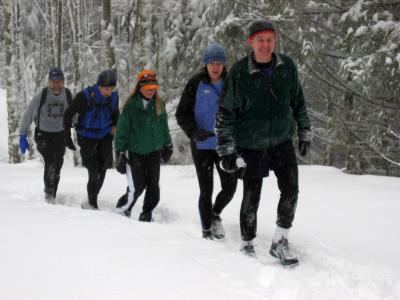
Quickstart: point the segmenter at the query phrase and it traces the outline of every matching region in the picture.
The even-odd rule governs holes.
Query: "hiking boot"
[[[87,201],[85,201],[81,203],[81,207],[82,209],[93,210],[98,210],[98,206],[97,205],[95,206],[91,204]]]
[[[202,232],[202,236],[204,239],[213,240],[213,238],[212,231],[210,230],[203,230]]]
[[[116,210],[116,212],[122,216],[124,216],[128,218],[130,218],[131,214],[131,211],[127,210],[121,211]]]
[[[139,217],[139,221],[144,222],[152,222],[155,220],[152,217],[152,213],[150,212],[151,213],[146,213],[142,212]]]
[[[298,264],[299,263],[298,258],[290,249],[288,241],[286,238],[282,237],[278,242],[273,242],[270,249],[269,253],[274,257],[280,259],[281,264],[285,266],[294,266]]]
[[[44,195],[45,201],[49,204],[55,204],[55,199],[52,194],[45,193],[45,197]]]
[[[211,228],[212,236],[217,239],[223,239],[225,236],[225,232],[222,224],[222,220],[219,215],[216,215],[214,214],[213,220],[211,224]]]
[[[242,243],[240,251],[246,255],[250,257],[254,257],[256,256],[254,246],[252,241],[242,241]]]

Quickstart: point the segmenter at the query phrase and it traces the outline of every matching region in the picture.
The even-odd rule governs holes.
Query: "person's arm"
[[[235,99],[235,81],[233,80],[234,76],[230,73],[227,77],[219,102],[216,124],[217,146],[217,152],[220,156],[224,156],[235,153],[235,143],[233,137],[235,124],[237,120],[238,114],[238,109],[237,105],[238,99]]]
[[[193,139],[193,136],[197,130],[197,126],[195,120],[194,114],[195,100],[198,87],[199,83],[199,79],[195,77],[190,80],[185,87],[180,99],[175,115],[177,120],[178,124],[182,129],[188,137],[189,139]]]
[[[64,114],[63,121],[64,128],[65,130],[69,130],[72,126],[73,119],[76,114],[82,114],[86,111],[87,107],[87,101],[83,93],[84,92],[79,92],[75,97],[72,102],[70,106],[67,109]]]
[[[115,134],[114,139],[114,144],[117,152],[123,152],[127,150],[128,150],[129,140],[129,135],[131,124],[130,119],[130,115],[128,102],[131,100],[129,99],[125,105],[123,109],[121,114],[119,116],[116,126]]]
[[[163,122],[162,124],[163,128],[162,127],[163,131],[164,141],[164,146],[167,145],[172,144],[169,128],[168,121],[168,114],[166,112],[165,108],[165,104],[161,104],[164,105],[164,109]]]
[[[116,98],[117,96],[117,101],[116,108],[113,112],[111,117],[112,119],[112,125],[111,134],[114,135],[115,135],[116,128],[120,114],[119,107],[119,97],[117,92]]]
[[[41,93],[35,95],[30,102],[27,107],[22,116],[20,123],[20,127],[19,134],[21,135],[25,135],[25,137],[28,133],[29,128],[37,113],[40,103]]]
[[[300,81],[299,82],[298,74],[296,66],[292,62],[293,72],[293,80],[294,82],[291,93],[291,103],[290,103],[292,110],[294,118],[296,121],[299,140],[308,142],[311,141],[311,127],[303,92]]]

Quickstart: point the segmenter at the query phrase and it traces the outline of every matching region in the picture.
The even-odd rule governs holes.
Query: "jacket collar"
[[[146,110],[143,104],[143,99],[144,99],[139,92],[136,95],[135,94],[131,100],[132,102],[133,100],[134,107],[135,107],[141,110],[145,111],[155,102],[154,99],[149,100],[149,102]]]
[[[249,74],[251,75],[260,73],[262,71],[258,68],[257,68],[253,60],[253,52],[252,54],[248,56],[248,64]],[[275,69],[283,65],[284,63],[280,57],[280,55],[274,52],[273,55],[275,57],[276,61]]]
[[[206,83],[211,84],[211,81],[207,71],[207,67],[206,66],[201,70],[200,74],[202,75],[202,81]],[[225,66],[224,69],[221,75],[221,78],[224,82],[225,80],[227,75],[227,71]]]

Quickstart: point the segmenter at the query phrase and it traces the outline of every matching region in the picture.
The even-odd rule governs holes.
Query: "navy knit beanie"
[[[112,70],[105,70],[100,73],[100,74],[97,81],[97,84],[102,87],[113,87],[117,85],[117,77],[116,73]]]
[[[219,44],[217,43],[213,43],[208,46],[205,50],[203,54],[202,60],[205,65],[206,65],[212,62],[222,62],[224,65],[226,62],[226,56],[224,48]]]

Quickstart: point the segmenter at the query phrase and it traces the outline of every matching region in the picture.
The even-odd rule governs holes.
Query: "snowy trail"
[[[400,260],[396,254],[400,251],[400,242],[392,239],[399,225],[400,179],[371,176],[350,176],[331,168],[312,166],[300,168],[301,190],[298,212],[291,240],[301,259],[300,265],[293,269],[284,269],[268,252],[273,231],[278,193],[273,176],[265,181],[259,215],[258,236],[256,240],[257,259],[248,258],[239,253],[240,239],[238,220],[242,190],[240,184],[234,199],[222,215],[227,234],[225,241],[206,241],[201,238],[197,207],[198,188],[193,166],[166,166],[161,169],[161,202],[154,215],[156,223],[144,224],[137,221],[143,198],[137,203],[130,219],[114,214],[113,209],[118,198],[125,189],[125,178],[112,170],[108,172],[99,200],[102,211],[83,211],[79,207],[86,194],[86,169],[72,168],[68,160],[63,170],[57,205],[44,204],[42,193],[42,167],[40,161],[30,161],[15,166],[0,163],[0,299],[276,299],[400,299]],[[383,247],[379,243],[383,238],[390,247]]]

